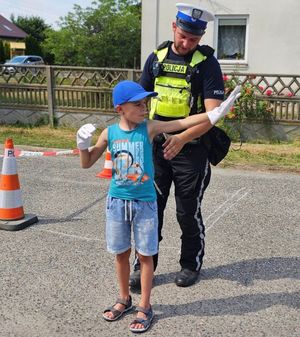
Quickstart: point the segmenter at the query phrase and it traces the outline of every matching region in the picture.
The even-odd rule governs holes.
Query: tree
[[[4,63],[5,61],[5,51],[3,42],[0,38],[0,63]]]
[[[0,39],[0,63],[4,63],[6,61],[10,58],[10,47],[9,43]]]
[[[123,67],[132,68],[140,57],[141,25],[141,5],[140,1],[134,0],[98,0],[93,3],[94,7],[90,7],[83,9],[78,5],[74,5],[73,10],[65,17],[61,19],[59,31],[51,31],[47,30],[45,42],[43,43],[44,49],[55,55],[55,62],[60,64],[69,65],[104,67]]]
[[[16,19],[12,14],[11,21],[20,28],[28,34],[25,40],[26,48],[25,52],[28,56],[28,54],[32,54],[41,56],[45,58],[46,51],[45,53],[42,48],[42,43],[45,39],[46,35],[45,34],[47,30],[51,29],[50,26],[45,23],[44,19],[36,16],[29,16],[31,17],[23,16],[18,16]]]
[[[52,54],[56,64],[67,65],[74,65],[83,66],[87,65],[85,53],[87,48],[86,41],[89,37],[88,31],[84,27],[86,19],[90,12],[91,8],[84,10],[78,5],[74,5],[74,12],[68,14],[65,18],[61,18],[60,26],[60,30],[56,31],[48,29],[46,32],[46,38],[43,44],[43,49]]]
[[[81,38],[80,36],[75,36],[71,30],[63,28],[59,31],[52,30],[47,32],[48,36],[43,44],[43,48],[49,53],[54,56],[54,63],[57,64],[69,66],[72,65],[82,66],[86,65],[84,57],[84,53],[81,49],[79,42]]]
[[[95,64],[106,67],[133,67],[135,62],[134,59],[136,58],[140,59],[141,27],[141,6],[136,4],[134,5],[132,1],[115,1],[107,0],[102,2],[102,6],[97,9],[89,18],[88,24],[90,25],[90,31],[99,21],[101,25],[98,24],[98,34],[91,35],[90,44],[101,47],[93,50],[93,53],[89,53],[88,58],[90,60]]]
[[[32,36],[30,35],[25,38],[25,43],[26,47],[25,52],[26,55],[36,55],[43,56],[43,52],[41,46],[41,44]]]
[[[11,14],[11,21],[20,28],[24,31],[30,36],[34,38],[40,43],[44,41],[45,37],[45,31],[50,28],[41,17],[35,16],[18,16],[16,19],[13,14],[12,16]]]

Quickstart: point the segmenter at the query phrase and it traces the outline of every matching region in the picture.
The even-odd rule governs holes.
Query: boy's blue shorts
[[[136,251],[142,255],[147,256],[151,256],[158,253],[158,226],[157,205],[156,201],[148,202],[136,200],[124,200],[108,196],[106,204],[106,232],[107,250],[114,254],[119,254],[124,252],[131,248],[131,226],[132,229]]]

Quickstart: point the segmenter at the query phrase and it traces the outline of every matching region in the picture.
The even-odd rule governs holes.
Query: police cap
[[[176,17],[176,25],[183,30],[189,33],[196,35],[200,35],[200,36],[204,34],[207,26],[207,22],[212,21],[215,19],[214,15],[208,11],[195,6],[183,3],[177,3],[176,6],[178,10]]]

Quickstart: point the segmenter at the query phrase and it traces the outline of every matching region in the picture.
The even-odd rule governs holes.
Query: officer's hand
[[[241,88],[241,86],[236,86],[234,90],[233,90],[228,98],[223,102],[222,102],[220,106],[215,108],[211,111],[207,112],[208,117],[212,125],[216,124],[218,120],[226,115],[230,110],[230,109],[234,104],[235,100],[239,98],[241,94],[240,92]]]
[[[78,149],[83,150],[87,149],[90,147],[92,136],[96,129],[95,125],[90,123],[82,126],[77,132],[77,138],[76,136],[77,141],[77,145]]]
[[[181,150],[185,144],[177,135],[168,135],[168,137],[166,141],[163,145],[164,151],[164,157],[166,160],[170,160],[174,158]]]

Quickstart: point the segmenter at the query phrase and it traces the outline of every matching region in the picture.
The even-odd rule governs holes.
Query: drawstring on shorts
[[[127,221],[131,222],[133,217],[132,206],[132,200],[125,200],[125,221]],[[128,216],[128,209],[129,211],[129,219]]]

